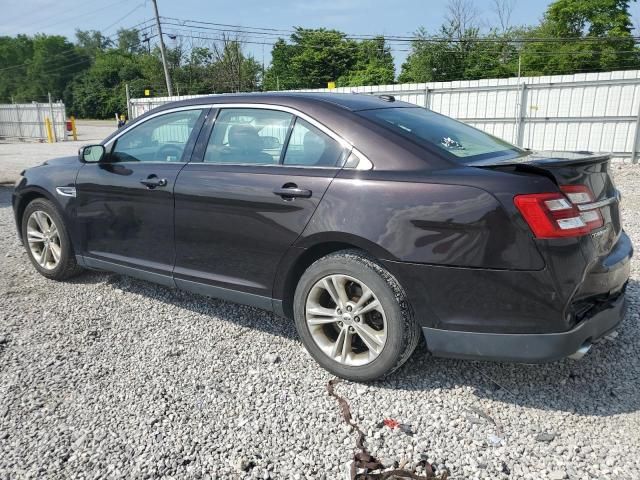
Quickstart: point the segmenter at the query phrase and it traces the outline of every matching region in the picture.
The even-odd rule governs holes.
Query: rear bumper
[[[435,356],[533,363],[548,362],[569,356],[575,353],[583,346],[599,339],[615,328],[624,317],[626,310],[626,297],[624,292],[590,317],[585,319],[569,331],[556,333],[516,334],[488,333],[446,330],[427,327],[422,328],[428,348]]]

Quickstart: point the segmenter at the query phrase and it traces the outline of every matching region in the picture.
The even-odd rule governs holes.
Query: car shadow
[[[240,326],[291,339],[297,338],[297,333],[292,322],[265,310],[229,302],[219,299],[164,286],[118,274],[105,272],[89,271],[68,281],[79,284],[90,283],[105,283],[113,288],[125,292],[139,295],[177,307],[188,310],[195,314],[217,318],[224,321],[228,321]]]

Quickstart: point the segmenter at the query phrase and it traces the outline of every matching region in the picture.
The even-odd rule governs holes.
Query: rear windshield
[[[389,108],[368,110],[357,112],[361,115],[406,137],[420,144],[427,144],[445,152],[449,158],[465,164],[494,157],[511,158],[526,155],[528,152],[470,126],[446,116],[421,108],[397,108]]]

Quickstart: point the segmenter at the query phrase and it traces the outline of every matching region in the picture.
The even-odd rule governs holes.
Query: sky
[[[408,36],[421,26],[432,32],[442,25],[449,0],[233,0],[158,0],[160,16],[227,24],[288,30],[295,26],[334,28],[350,34],[375,34]],[[73,39],[76,28],[84,30],[100,30],[106,35],[113,35],[119,28],[132,26],[149,19],[154,15],[151,0],[0,0],[0,35],[47,33],[64,35]],[[516,0],[511,20],[511,25],[536,24],[550,2],[545,0]],[[497,24],[497,19],[492,7],[494,0],[472,0],[484,25]],[[269,63],[271,47],[267,45],[245,44],[246,50],[260,62]],[[398,68],[407,54],[407,46],[398,45],[393,52]],[[632,5],[632,17],[640,19],[640,5]],[[176,27],[164,27],[165,33],[171,33]],[[168,46],[177,40],[165,39]],[[182,39],[189,45],[191,39]]]

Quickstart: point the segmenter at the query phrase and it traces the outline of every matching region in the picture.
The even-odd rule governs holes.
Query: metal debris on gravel
[[[185,293],[112,274],[89,272],[68,283],[49,282],[34,271],[17,239],[10,204],[10,187],[0,187],[0,360],[0,479],[44,478],[53,479],[83,478],[306,479],[342,480],[353,458],[354,432],[337,414],[336,401],[324,390],[331,376],[319,368],[301,346],[291,323],[263,311]],[[341,382],[340,395],[348,399],[352,418],[366,436],[366,449],[383,464],[426,474],[417,468],[421,461],[434,467],[436,476],[449,471],[449,479],[600,479],[637,480],[640,476],[638,449],[640,442],[640,264],[634,258],[628,291],[629,313],[614,335],[594,346],[581,361],[565,360],[540,366],[439,359],[429,356],[422,345],[403,368],[384,380],[366,385]],[[622,213],[625,226],[633,240],[640,240],[640,167],[615,164],[611,168],[623,196]],[[413,435],[377,425],[385,417],[410,425]],[[541,434],[555,434],[549,441],[537,440]],[[488,440],[491,435],[503,439],[495,445]]]

